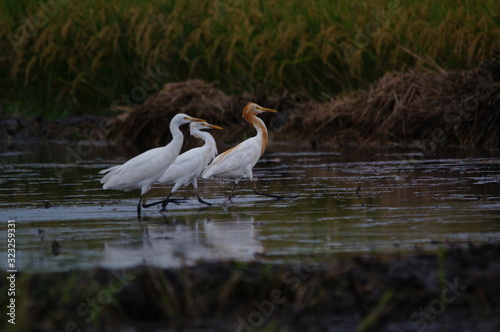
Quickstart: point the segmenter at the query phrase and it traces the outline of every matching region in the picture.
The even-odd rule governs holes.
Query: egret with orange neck
[[[253,168],[265,151],[268,141],[268,132],[264,123],[257,115],[265,112],[269,112],[273,113],[277,112],[276,110],[265,108],[254,103],[248,103],[245,107],[242,113],[242,117],[258,131],[255,136],[246,140],[216,157],[212,162],[202,173],[202,177],[205,179],[213,177],[227,178],[231,178],[235,179],[234,185],[228,197],[228,201],[232,199],[234,191],[237,185],[242,178],[249,178],[252,183],[255,194],[281,199],[281,196],[264,193],[260,193],[257,189],[253,176]]]

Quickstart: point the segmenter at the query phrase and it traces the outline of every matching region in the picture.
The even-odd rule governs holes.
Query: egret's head
[[[172,120],[173,123],[177,122],[181,124],[185,124],[195,122],[193,123],[202,122],[207,122],[204,120],[199,118],[195,118],[187,115],[183,113],[178,113]]]
[[[191,123],[200,123],[207,122],[204,119],[196,118],[188,116],[186,116],[182,119],[184,120]]]
[[[243,111],[242,116],[245,117],[245,115],[256,115],[265,112],[270,112],[274,113],[277,112],[277,111],[273,109],[265,108],[255,103],[249,102],[245,107]]]
[[[190,125],[190,132],[192,133],[197,131],[195,130],[213,129],[222,130],[224,129],[220,127],[215,125],[210,124],[206,122],[192,122]]]
[[[190,123],[190,132],[191,136],[196,137],[194,138],[203,139],[200,136],[201,131],[207,129],[215,129],[222,130],[222,128],[218,126],[210,124],[206,122],[194,122]]]

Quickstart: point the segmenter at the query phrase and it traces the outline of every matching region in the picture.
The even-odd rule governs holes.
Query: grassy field
[[[432,1],[326,1],[273,0],[265,1],[222,0],[187,0],[115,1],[111,0],[65,1],[8,0],[0,2],[0,80],[2,87],[1,101],[5,112],[11,114],[43,115],[53,117],[94,113],[107,114],[110,106],[118,104],[136,106],[165,83],[197,78],[216,83],[228,94],[252,92],[280,93],[284,91],[309,94],[317,99],[327,99],[339,93],[366,87],[389,71],[404,71],[424,68],[452,70],[473,68],[490,55],[492,48],[500,46],[500,2],[492,0]]]

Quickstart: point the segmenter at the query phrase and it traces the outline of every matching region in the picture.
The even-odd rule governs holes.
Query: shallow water
[[[391,148],[345,148],[312,150],[276,145],[272,146],[254,169],[260,191],[286,196],[282,201],[255,195],[248,181],[242,181],[232,202],[225,202],[231,182],[199,180],[201,196],[215,205],[206,207],[197,201],[191,187],[179,190],[173,198],[186,198],[180,205],[170,204],[163,214],[155,207],[144,210],[144,221],[138,222],[135,210],[139,193],[101,190],[99,170],[124,161],[131,156],[125,151],[111,146],[83,145],[74,146],[60,144],[3,146],[0,152],[0,213],[2,221],[16,220],[16,263],[19,270],[64,270],[97,266],[119,268],[148,264],[163,267],[175,267],[203,261],[234,260],[246,261],[257,260],[271,263],[309,259],[334,259],[348,255],[434,251],[450,243],[464,245],[471,242],[476,244],[500,240],[500,151],[485,151],[448,149],[429,157],[411,149]],[[155,200],[165,196],[167,188],[154,188],[148,196]],[[6,267],[6,260],[1,260],[2,266]]]

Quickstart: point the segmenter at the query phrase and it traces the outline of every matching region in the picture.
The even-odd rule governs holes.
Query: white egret
[[[181,125],[193,122],[205,122],[205,120],[194,118],[182,113],[173,116],[169,127],[172,137],[171,142],[165,146],[151,149],[129,160],[121,165],[114,166],[99,172],[101,174],[105,174],[100,181],[103,185],[103,189],[115,189],[127,191],[137,189],[141,189],[141,196],[137,208],[138,219],[141,219],[141,204],[145,198],[146,193],[150,190],[152,186],[161,176],[168,167],[172,164],[179,154],[183,143],[183,135],[179,128]]]
[[[278,112],[275,110],[262,107],[254,103],[247,103],[242,113],[242,117],[258,131],[255,136],[246,140],[216,157],[212,162],[202,173],[202,176],[205,180],[211,177],[232,178],[236,180],[227,200],[231,200],[234,190],[239,182],[243,178],[249,178],[252,183],[255,194],[278,198],[282,198],[281,196],[261,193],[257,190],[252,171],[253,168],[258,161],[265,150],[268,142],[268,131],[263,121],[255,115],[265,112]]]
[[[215,129],[222,130],[222,128],[205,122],[194,122],[190,124],[190,134],[195,137],[204,141],[204,146],[191,149],[179,155],[176,159],[157,181],[160,184],[175,184],[165,200],[144,205],[146,207],[158,204],[162,204],[163,210],[168,203],[170,198],[181,186],[185,186],[191,184],[194,188],[199,202],[209,205],[212,205],[201,198],[198,191],[197,178],[205,167],[214,159],[217,154],[217,150],[216,143],[212,135],[201,130],[208,129]]]

